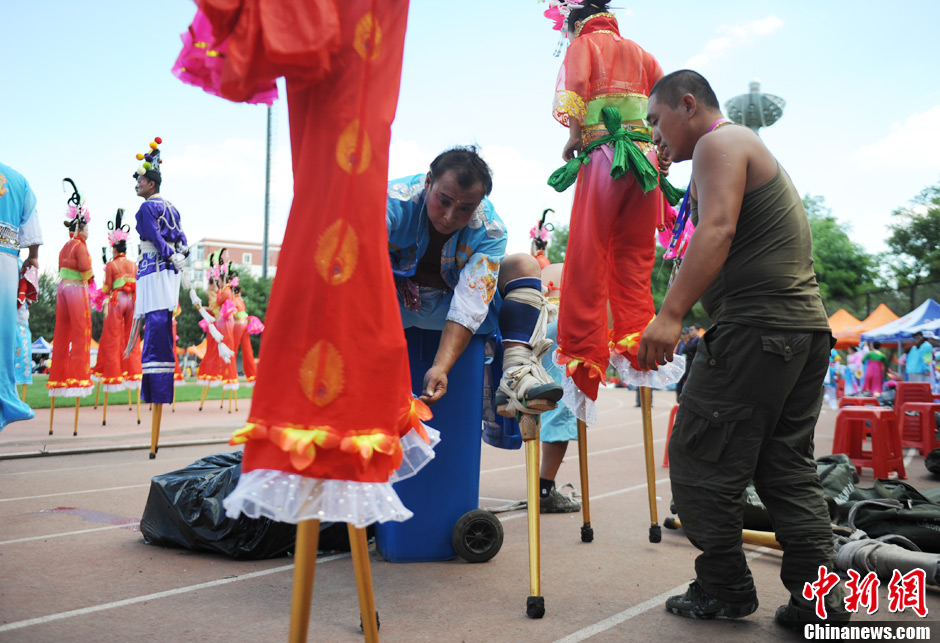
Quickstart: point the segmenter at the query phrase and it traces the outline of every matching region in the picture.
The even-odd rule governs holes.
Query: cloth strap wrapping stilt
[[[531,286],[530,282],[541,283],[537,278],[512,280],[507,286],[500,318],[500,327],[504,327],[503,313],[508,312],[514,307],[522,310],[523,314],[517,314],[516,317],[531,317],[525,313],[525,308],[533,312],[534,324],[530,321],[531,329],[526,340],[524,331],[510,332],[508,337],[504,334],[504,341],[526,341],[529,346],[510,346],[505,348],[503,362],[504,372],[498,389],[508,397],[507,411],[514,413],[534,413],[524,403],[525,393],[529,388],[554,381],[542,365],[542,359],[553,346],[553,341],[546,338],[548,311],[548,301],[539,290]]]

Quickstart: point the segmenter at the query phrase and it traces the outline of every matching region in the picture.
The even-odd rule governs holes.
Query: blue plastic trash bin
[[[428,424],[441,432],[441,441],[435,449],[435,458],[413,477],[397,483],[394,487],[405,506],[415,514],[406,522],[389,522],[376,524],[376,551],[389,562],[420,562],[450,560],[458,556],[452,545],[452,535],[455,524],[466,513],[478,508],[481,447],[482,395],[485,337],[475,334],[448,375],[447,394],[431,408],[434,416]],[[440,331],[409,328],[405,332],[408,348],[413,392],[420,395],[424,375],[433,362],[441,336]]]

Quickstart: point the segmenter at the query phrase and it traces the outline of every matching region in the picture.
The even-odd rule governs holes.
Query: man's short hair
[[[650,93],[650,97],[657,96],[659,101],[663,102],[671,108],[676,108],[683,95],[690,94],[695,97],[697,102],[708,108],[721,110],[718,99],[707,80],[699,73],[688,69],[684,69],[669,74],[661,78],[653,87]]]
[[[688,327],[682,327],[681,332],[682,335],[688,334],[690,332],[690,328]]]
[[[492,189],[492,173],[486,162],[480,157],[476,146],[458,146],[447,150],[436,157],[430,166],[432,181],[449,171],[454,171],[459,186],[463,189],[472,189],[477,182],[482,184],[485,196],[489,195]]]

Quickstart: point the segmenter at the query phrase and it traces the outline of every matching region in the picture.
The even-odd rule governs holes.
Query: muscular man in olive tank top
[[[686,314],[700,298],[713,323],[700,342],[684,388],[668,448],[673,496],[687,536],[703,552],[696,560],[696,577],[685,594],[667,599],[667,610],[693,618],[740,618],[758,610],[758,595],[742,549],[743,493],[751,479],[773,519],[777,538],[784,550],[780,577],[790,594],[790,601],[776,610],[776,621],[791,628],[818,621],[816,599],[803,598],[804,584],[818,581],[819,566],[833,569],[830,519],[813,456],[813,435],[823,396],[823,380],[828,367],[831,334],[813,270],[811,234],[801,200],[788,175],[754,132],[725,120],[707,80],[686,69],[663,77],[652,90],[647,112],[655,144],[673,163],[693,159],[690,200],[696,229],[677,276],[658,315],[643,334],[638,355],[640,365],[654,370],[671,358]],[[849,620],[839,584],[823,598],[829,622]]]

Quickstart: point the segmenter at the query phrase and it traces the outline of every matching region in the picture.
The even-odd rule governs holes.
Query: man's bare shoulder
[[[702,137],[696,144],[693,154],[693,174],[701,175],[703,171],[712,175],[716,172],[721,173],[728,170],[739,170],[747,174],[744,189],[748,190],[769,180],[776,173],[776,160],[757,135],[747,127],[735,125],[728,125]]]

